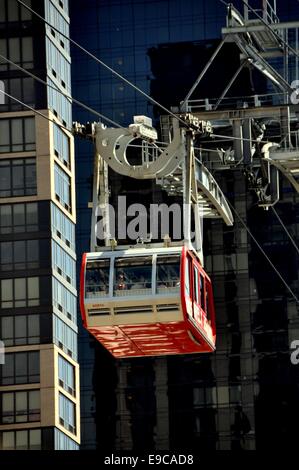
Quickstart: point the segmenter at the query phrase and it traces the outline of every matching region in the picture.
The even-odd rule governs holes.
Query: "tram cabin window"
[[[200,291],[201,307],[204,311],[206,310],[205,293],[205,283],[204,278],[201,273],[200,276]]]
[[[157,293],[165,293],[166,289],[176,292],[179,290],[180,284],[180,256],[174,255],[176,256],[161,256],[157,255]]]
[[[199,305],[200,300],[199,297],[199,275],[198,270],[195,266],[194,268],[194,301]]]
[[[184,266],[185,272],[185,290],[186,294],[189,298],[191,297],[190,280],[190,260],[188,256],[185,261],[185,268]]]
[[[205,285],[206,291],[205,296],[206,306],[205,310],[207,321],[208,319],[209,324],[211,324],[211,310],[213,307],[213,298],[212,291],[211,282],[206,279],[205,280]]]
[[[107,259],[102,259],[104,260],[91,261],[87,263],[86,272],[86,297],[90,298],[95,297],[107,296],[109,293],[109,275],[110,261]]]
[[[208,289],[206,289],[206,296],[205,294],[206,302],[206,310],[205,308],[206,317],[209,323],[211,323],[209,308],[210,307],[209,304],[209,300]]]
[[[152,257],[149,256],[141,257],[119,258],[115,260],[114,278],[114,293],[116,296],[137,295],[151,294],[152,282]]]

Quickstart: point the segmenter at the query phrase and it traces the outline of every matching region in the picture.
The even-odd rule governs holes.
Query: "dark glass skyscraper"
[[[298,334],[299,317],[296,306],[287,295],[286,289],[240,223],[236,221],[234,227],[225,227],[221,221],[205,222],[205,265],[213,280],[217,317],[217,350],[215,354],[203,356],[162,357],[115,361],[104,348],[84,331],[80,332],[79,359],[81,366],[82,448],[153,450],[250,449],[294,446],[297,438],[299,370],[290,362],[289,344]],[[165,106],[177,106],[184,97],[220,39],[221,27],[225,25],[225,7],[219,0],[91,0],[87,3],[80,0],[72,0],[71,5],[71,30],[73,38]],[[148,115],[156,119],[159,112],[144,97],[78,50],[73,48],[73,94],[121,125],[130,125],[133,115]],[[272,214],[257,207],[253,194],[246,188],[242,171],[234,170],[219,176],[221,187],[247,223],[262,246],[294,291],[298,293],[298,258],[285,233]],[[89,249],[90,218],[93,148],[89,143],[79,142],[76,146],[77,182],[77,256]],[[218,97],[235,70],[240,56],[232,45],[227,45],[197,92],[198,97]],[[283,180],[281,201],[277,208],[288,228],[296,235],[298,229],[297,210],[298,198],[289,185]],[[232,90],[232,97],[267,91],[265,80],[257,79],[252,83],[245,72],[242,79]],[[278,3],[278,14],[282,20],[299,19],[299,5],[290,0]],[[138,185],[130,192],[118,177],[112,180],[114,192],[138,198]],[[74,118],[83,123],[92,117],[76,107]],[[143,188],[143,196],[151,191],[151,185]]]

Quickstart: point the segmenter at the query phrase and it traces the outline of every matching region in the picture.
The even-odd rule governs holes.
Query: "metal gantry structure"
[[[219,162],[212,164],[213,168],[218,170],[243,166],[249,182],[249,186],[257,195],[260,206],[266,209],[276,204],[279,200],[279,172],[284,175],[298,192],[299,163],[298,104],[297,94],[298,84],[298,61],[299,57],[298,38],[299,22],[280,23],[276,13],[276,1],[262,0],[260,10],[254,10],[247,1],[243,0],[244,6],[243,16],[232,4],[227,4],[227,18],[226,25],[222,30],[222,40],[204,69],[181,104],[180,109],[192,113],[199,119],[209,119],[216,135],[218,129],[226,128],[227,136],[220,149],[215,143],[212,149],[219,148]],[[224,89],[220,97],[213,99],[192,100],[192,95],[206,73],[225,42],[233,42],[240,50],[240,66]],[[227,98],[228,92],[244,67],[253,67],[269,79],[269,93],[262,95],[244,96],[237,98]],[[210,152],[200,152],[205,162],[212,160]],[[272,62],[278,58],[281,66],[277,70]],[[291,76],[289,64],[293,61],[293,76]],[[273,138],[273,129],[277,131]]]
[[[280,23],[276,13],[276,3],[265,0],[261,1],[261,10],[253,10],[248,1],[244,1],[243,15],[232,4],[227,5],[227,24],[222,30],[223,39],[178,109],[173,108],[179,119],[169,115],[161,116],[161,141],[157,142],[157,132],[152,126],[150,118],[136,116],[134,123],[127,128],[108,128],[99,122],[84,126],[75,124],[75,133],[94,141],[95,148],[91,245],[91,251],[97,251],[97,243],[94,229],[97,216],[97,209],[100,205],[106,221],[105,245],[109,245],[109,214],[105,210],[109,203],[108,175],[109,167],[119,174],[138,179],[153,179],[170,195],[181,195],[185,204],[191,203],[196,220],[199,211],[202,218],[221,217],[227,225],[233,224],[233,217],[225,197],[211,171],[243,166],[252,189],[256,192],[261,206],[267,208],[279,201],[278,172],[282,173],[299,192],[299,132],[296,128],[298,112],[296,88],[299,82],[293,86],[290,82],[288,63],[293,58],[295,74],[292,82],[297,79],[298,53],[298,32],[299,22]],[[240,66],[218,99],[191,100],[192,96],[225,42],[234,42],[240,49]],[[261,95],[244,96],[237,99],[227,98],[227,94],[243,67],[254,67],[267,77],[278,92]],[[141,139],[140,155],[140,165],[130,165],[126,155],[134,139]],[[194,150],[194,142],[200,143],[202,138],[210,149]],[[271,60],[281,58],[281,71],[271,66]],[[227,132],[218,146],[217,131],[225,128]],[[184,214],[184,221],[189,227],[191,214]],[[200,235],[197,234],[196,249],[201,251]],[[271,140],[271,125],[277,132],[275,138]],[[289,36],[296,39],[293,47],[288,41]],[[215,163],[215,153],[219,159]]]
[[[154,179],[169,195],[182,197],[185,243],[190,245],[191,223],[191,210],[193,210],[195,229],[195,238],[194,247],[202,259],[202,245],[200,225],[200,217],[220,217],[229,225],[233,225],[233,217],[225,197],[214,177],[205,165],[195,157],[194,142],[196,138],[208,138],[212,130],[209,121],[200,120],[189,113],[182,113],[179,118],[184,124],[172,117],[167,120],[168,132],[168,141],[157,143],[157,133],[152,126],[151,119],[144,116],[134,116],[134,123],[127,128],[107,128],[103,125],[95,123],[88,126],[81,126],[76,123],[76,133],[94,140],[95,148],[92,213],[91,251],[96,251],[98,247],[95,229],[98,216],[98,210],[100,206],[103,219],[105,245],[110,247],[111,239],[109,225],[109,198],[108,167],[118,174],[136,179]],[[140,148],[140,165],[131,165],[128,160],[127,153],[130,144],[136,139],[141,139],[143,144]]]
[[[243,0],[244,10],[241,14],[233,5],[227,4],[227,24],[222,30],[222,40],[179,107],[170,109],[172,114],[160,116],[160,139],[150,119],[144,116],[134,116],[134,123],[125,128],[109,128],[100,123],[82,125],[75,122],[74,133],[92,141],[94,145],[93,199],[90,205],[92,211],[90,252],[94,253],[117,250],[117,241],[111,236],[109,206],[110,191],[108,179],[109,168],[120,175],[143,180],[152,179],[170,196],[182,196],[184,239],[180,243],[188,250],[194,250],[202,267],[204,262],[201,227],[201,218],[220,218],[228,225],[232,225],[234,220],[230,205],[215,178],[214,173],[241,167],[247,179],[249,189],[255,192],[260,207],[267,209],[274,206],[280,199],[280,174],[287,178],[297,192],[299,192],[299,126],[297,97],[298,35],[299,22],[280,23],[276,13],[275,1],[262,0],[261,10],[254,10],[247,0]],[[226,42],[233,42],[240,49],[240,65],[220,96],[215,99],[192,100],[192,96]],[[227,94],[245,67],[255,68],[269,80],[269,94],[227,98]],[[137,138],[139,143],[140,159],[138,164],[131,165],[127,152]],[[104,247],[99,245],[96,230],[100,207],[103,221]],[[107,293],[112,304],[121,304],[115,297],[112,268],[110,264],[110,286]],[[101,341],[104,326],[117,324],[91,320],[93,324],[101,328],[91,332]],[[99,312],[100,306],[107,303],[105,298],[93,305],[82,297],[90,312]],[[109,339],[113,344],[112,351],[120,351],[123,347],[113,340],[109,329]],[[292,59],[295,66],[295,73],[293,77],[289,74],[289,64]],[[196,237],[191,241],[191,227],[193,219]],[[132,349],[132,355],[138,355],[134,338]],[[202,306],[202,317],[208,325],[207,314]],[[187,296],[186,292],[181,291],[182,301]],[[172,312],[174,319],[180,310]],[[134,299],[138,308],[140,299]],[[163,247],[174,246],[168,242]],[[113,334],[117,336],[120,330],[115,330]],[[128,343],[123,350],[130,350]],[[279,58],[281,68],[276,67]],[[157,325],[163,324],[157,317]],[[151,244],[149,249],[154,249],[155,245]],[[162,245],[156,245],[158,251]],[[199,316],[196,321],[202,322]]]

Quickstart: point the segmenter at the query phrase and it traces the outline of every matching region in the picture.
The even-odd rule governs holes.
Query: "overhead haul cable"
[[[275,266],[264,250],[247,225],[243,219],[236,210],[229,200],[227,200],[228,203],[234,213],[247,232],[259,249],[275,272],[282,282],[286,288],[290,293],[296,302],[298,304],[299,304],[299,300],[298,298],[291,288],[287,282]]]
[[[294,299],[299,305],[299,301],[297,297],[270,259],[263,249],[250,230],[246,224],[231,203],[228,200],[228,203],[232,210],[235,214],[248,233],[259,248],[262,253],[268,261],[271,266],[274,270]],[[70,130],[66,127],[58,124],[53,120],[49,118],[40,112],[29,105],[26,104],[17,98],[1,89],[0,88],[0,92],[19,103],[20,104],[29,109],[36,114],[47,120],[56,124],[60,127],[68,131]]]
[[[122,126],[109,118],[90,107],[84,103],[72,97],[72,96],[58,88],[56,85],[54,86],[48,83],[28,70],[22,67],[14,62],[8,58],[0,54],[0,59],[4,60],[15,67],[34,79],[35,80],[49,88],[52,89],[68,99],[72,100],[76,104],[100,118],[105,120],[114,126],[122,128]]]
[[[114,75],[141,94],[154,104],[164,110],[168,114],[176,119],[184,125],[184,127],[190,127],[182,119],[157,101],[123,76],[92,53],[77,42],[62,32],[46,20],[45,18],[30,7],[20,0],[17,0],[17,2],[40,19],[47,25],[71,43],[77,47],[94,60],[108,70]]]

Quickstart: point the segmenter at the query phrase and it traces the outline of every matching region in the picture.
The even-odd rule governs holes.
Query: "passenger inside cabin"
[[[146,294],[150,293],[151,287],[152,265],[152,257],[141,258],[133,257],[128,259],[122,258],[115,260],[115,267],[114,276],[115,274],[114,289],[116,295],[123,295],[119,291],[128,291],[124,295],[138,295],[133,291],[138,290],[146,290]]]
[[[157,261],[157,289],[167,289],[179,288],[180,284],[180,259],[177,256],[173,257],[164,258],[166,257],[159,257]]]
[[[132,289],[141,289],[148,288],[148,283],[146,281],[145,277],[142,275],[140,275],[139,279],[135,279],[137,280],[132,284]]]
[[[129,288],[128,285],[128,283],[125,277],[124,273],[119,273],[118,278],[116,285],[116,289],[119,290],[125,290]]]
[[[92,269],[87,267],[86,272],[86,290],[87,296],[94,296],[98,293],[104,294],[102,293],[108,294],[109,290],[109,270],[106,268],[97,267]]]

